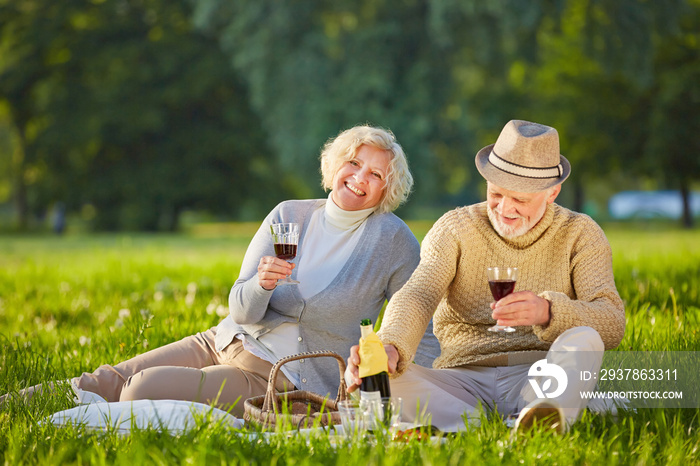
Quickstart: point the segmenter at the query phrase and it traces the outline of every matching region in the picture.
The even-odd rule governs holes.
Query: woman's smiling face
[[[343,163],[333,178],[333,186],[331,197],[337,206],[344,210],[355,211],[376,207],[380,202],[385,192],[386,182],[391,156],[389,152],[369,145],[361,145],[354,158]]]

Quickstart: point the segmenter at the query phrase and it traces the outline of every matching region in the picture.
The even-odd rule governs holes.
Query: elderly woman
[[[331,192],[327,199],[283,201],[268,214],[247,249],[238,278],[232,287],[229,298],[230,314],[218,326],[138,356],[114,366],[106,365],[72,380],[73,387],[98,394],[109,401],[145,399],[175,399],[212,403],[239,416],[243,414],[243,400],[265,393],[272,364],[282,357],[304,351],[329,350],[346,357],[360,336],[360,320],[367,318],[375,320],[383,306],[408,280],[419,261],[419,244],[407,225],[391,212],[406,200],[413,183],[404,152],[391,132],[370,126],[357,126],[341,133],[324,146],[321,156],[323,187]],[[331,358],[311,358],[284,365],[275,387],[279,390],[302,389],[322,394],[335,393],[339,383],[337,362]],[[301,230],[296,265],[275,257],[270,225],[283,222],[298,222]],[[299,281],[299,285],[277,286],[277,280],[289,276]]]

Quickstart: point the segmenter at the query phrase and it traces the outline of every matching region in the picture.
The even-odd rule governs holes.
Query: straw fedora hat
[[[570,162],[560,154],[559,138],[556,129],[541,124],[518,120],[511,120],[505,125],[496,142],[481,149],[477,154],[475,160],[477,168],[483,177],[488,181],[503,189],[526,193],[539,192],[564,182],[570,173]]]

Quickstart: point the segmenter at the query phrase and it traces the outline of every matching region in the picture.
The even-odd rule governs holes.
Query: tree
[[[276,197],[259,188],[275,171],[257,119],[249,109],[247,92],[212,39],[191,30],[187,2],[138,1],[85,3],[80,1],[52,2],[45,0],[31,0],[2,4],[4,46],[10,56],[0,75],[0,95],[8,101],[16,128],[23,137],[24,171],[37,166],[39,175],[31,190],[34,209],[43,209],[54,199],[63,199],[74,210],[89,202],[96,208],[95,226],[100,229],[134,228],[151,230],[176,228],[180,211],[186,208],[203,208],[232,215],[245,210],[267,210]],[[22,191],[18,188],[16,198],[22,200]]]
[[[319,141],[358,121],[370,121],[393,128],[406,147],[418,179],[416,197],[424,204],[472,199],[481,184],[470,159],[483,145],[493,142],[506,121],[516,118],[545,122],[560,129],[577,169],[571,181],[576,188],[575,207],[581,209],[586,177],[599,177],[642,151],[644,130],[632,134],[626,126],[630,115],[648,104],[640,96],[653,80],[653,34],[669,31],[679,18],[682,1],[648,2],[641,0],[558,0],[485,2],[476,0],[413,0],[390,5],[383,2],[299,2],[202,0],[196,3],[194,23],[218,36],[233,64],[250,85],[252,102],[268,131],[275,132],[272,143],[279,159],[294,176],[311,169],[309,153],[318,149]],[[299,185],[299,195],[308,195],[308,188]]]
[[[195,3],[195,22],[204,30],[218,36],[234,67],[246,80],[251,92],[251,101],[271,139],[275,153],[297,195],[303,197],[319,193],[317,177],[310,180],[306,174],[318,171],[317,156],[323,143],[347,127],[367,122],[392,129],[407,152],[412,169],[421,179],[416,196],[427,202],[434,200],[450,170],[440,166],[441,147],[448,139],[461,139],[452,122],[443,116],[450,94],[450,71],[440,50],[431,40],[424,21],[427,11],[426,1],[407,1],[396,7],[392,4],[367,0],[359,2],[279,2],[275,0],[238,1],[204,0]]]
[[[687,228],[693,227],[693,221],[690,203],[691,182],[700,178],[700,141],[698,137],[700,133],[700,3],[689,3],[675,34],[658,37],[658,46],[654,61],[655,71],[655,82],[650,92],[650,108],[648,124],[648,140],[645,153],[646,162],[645,166],[649,172],[660,172],[667,182],[679,188],[683,202],[682,224]]]
[[[162,0],[130,0],[98,2],[27,0],[16,4],[0,0],[3,29],[0,59],[0,95],[6,98],[24,146],[20,181],[32,182],[25,203],[39,209],[59,194],[75,208],[87,198],[98,207],[98,223],[106,229],[126,225],[143,228],[167,227],[184,207],[212,206],[233,211],[242,198],[261,204],[283,192],[299,198],[320,195],[317,154],[324,141],[351,125],[368,122],[392,129],[406,150],[417,184],[409,208],[443,208],[480,199],[482,181],[471,162],[477,150],[494,141],[506,121],[514,118],[540,121],[560,129],[563,148],[573,164],[574,208],[582,209],[586,183],[620,169],[631,175],[665,173],[665,181],[685,188],[697,176],[693,163],[680,155],[680,148],[693,147],[691,119],[696,103],[697,11],[696,0],[555,0],[519,1],[444,0],[279,2],[275,0],[204,0],[163,4]],[[656,155],[661,150],[674,150],[672,171]],[[266,174],[276,188],[259,193]],[[198,29],[191,30],[189,14]]]
[[[0,22],[2,29],[0,48],[0,96],[6,103],[7,112],[16,129],[17,150],[5,152],[5,156],[11,158],[13,197],[18,217],[18,225],[20,229],[26,229],[29,215],[29,205],[27,185],[35,183],[40,166],[34,143],[36,136],[46,124],[44,119],[38,116],[36,99],[31,92],[39,87],[46,78],[47,70],[42,60],[43,54],[39,50],[48,50],[52,35],[55,31],[52,24],[38,17],[34,25],[29,18],[36,10],[36,6],[30,2],[12,5],[6,0],[0,4]],[[31,35],[32,41],[26,40]],[[48,17],[52,12],[46,11]]]

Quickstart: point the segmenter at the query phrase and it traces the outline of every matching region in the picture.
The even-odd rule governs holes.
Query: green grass
[[[225,310],[229,288],[236,278],[246,246],[257,225],[245,224],[226,227],[203,226],[185,235],[137,235],[0,237],[0,394],[48,380],[62,380],[106,363],[114,363],[217,324]],[[691,464],[700,462],[700,409],[646,410],[623,414],[619,419],[586,413],[564,438],[538,433],[511,443],[509,430],[497,419],[484,419],[480,428],[449,438],[444,444],[418,443],[380,447],[367,443],[333,447],[326,438],[276,437],[254,441],[203,420],[198,428],[186,434],[176,435],[138,429],[129,436],[85,432],[78,428],[57,428],[40,423],[42,419],[56,411],[73,406],[69,396],[37,396],[28,404],[13,402],[0,412],[0,459],[3,464],[208,464],[217,463],[290,464],[470,464]],[[605,229],[613,247],[617,287],[626,303],[627,331],[619,350],[642,351],[700,351],[700,246],[697,241],[698,232],[634,229],[618,226]],[[430,225],[416,222],[412,227],[421,239]]]

